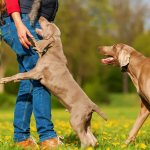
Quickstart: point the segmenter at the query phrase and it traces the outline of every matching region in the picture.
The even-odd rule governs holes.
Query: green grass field
[[[150,127],[149,129],[150,120],[147,120],[143,127],[140,131],[137,137],[135,142],[131,144],[127,147],[124,143],[125,140],[127,135],[135,120],[138,113],[139,109],[138,107],[113,107],[108,106],[108,107],[104,106],[103,108],[102,106],[103,111],[107,114],[109,118],[109,122],[106,122],[100,118],[99,117],[98,115],[94,113],[92,120],[92,129],[94,133],[98,139],[99,143],[98,144],[97,150],[115,150],[126,149],[131,150],[150,149]],[[53,121],[55,125],[55,129],[59,135],[63,136],[64,138],[63,143],[64,141],[64,146],[59,149],[70,150],[78,150],[80,145],[79,139],[76,135],[72,130],[69,124],[69,114],[63,109],[53,109],[52,113],[53,117]],[[13,110],[9,110],[4,109],[6,110],[0,110],[0,150],[18,150],[19,148],[14,146],[13,139],[12,141],[13,133]],[[36,130],[34,118],[32,118],[31,127],[31,133],[32,135],[36,140],[38,143],[38,136],[36,132]],[[86,150],[92,150],[91,146]]]

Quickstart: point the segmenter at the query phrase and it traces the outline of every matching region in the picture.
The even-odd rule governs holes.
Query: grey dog
[[[90,124],[93,112],[95,112],[101,116],[106,120],[108,119],[103,112],[101,112],[97,105],[89,99],[89,98],[80,87],[73,78],[67,67],[67,61],[65,56],[63,52],[63,49],[60,37],[60,31],[57,26],[53,23],[48,22],[44,17],[40,17],[39,22],[42,29],[36,29],[37,34],[39,34],[44,39],[39,41],[35,41],[35,39],[32,39],[32,42],[40,57],[35,67],[31,71],[17,74],[11,77],[1,78],[0,83],[8,83],[6,82],[28,79],[40,80],[41,83],[50,91],[56,96],[57,96],[61,103],[67,108],[71,115],[70,122],[71,125],[79,137],[81,142],[82,147],[92,146],[96,146],[97,140],[93,134],[90,128]]]

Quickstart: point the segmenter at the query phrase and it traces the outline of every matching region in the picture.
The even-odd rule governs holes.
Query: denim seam
[[[13,37],[11,33],[11,31],[10,24],[8,22],[9,27],[9,31],[8,32],[10,35],[11,44],[14,40]]]
[[[9,35],[10,42],[12,43],[14,39],[13,38],[12,33],[11,35],[10,23],[7,23],[6,27],[5,25],[4,28],[8,27],[8,28],[7,32],[3,34],[2,32],[2,37],[6,36],[4,35]],[[1,28],[1,30],[2,30],[2,29]]]

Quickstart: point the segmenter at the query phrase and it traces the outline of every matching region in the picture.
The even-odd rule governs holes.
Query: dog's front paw
[[[131,137],[133,138],[128,138],[125,142],[126,145],[129,145],[130,143],[135,141],[135,137]]]
[[[8,79],[6,78],[1,78],[0,80],[0,84],[4,84],[8,82]]]
[[[1,78],[0,80],[0,84],[4,84],[9,82],[17,80],[18,79],[14,79],[13,77],[4,77],[6,78]]]

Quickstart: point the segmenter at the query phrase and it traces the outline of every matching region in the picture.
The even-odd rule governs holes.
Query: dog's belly
[[[78,90],[78,86],[77,84],[74,80],[72,76],[67,68],[68,67],[60,66],[55,66],[55,69],[52,67],[47,68],[43,73],[43,78],[42,76],[41,82],[46,88],[56,96],[57,96],[62,104],[68,109],[70,109],[72,106],[74,97],[73,99],[73,97],[76,92],[77,88]]]
[[[65,64],[63,64],[53,63],[55,62],[51,63],[44,68],[42,72],[41,84],[42,84],[51,92],[56,96],[59,100],[67,109],[71,110],[71,108],[75,106],[78,102],[82,103],[87,103],[89,102],[89,98],[88,97],[83,91],[74,79],[68,69]]]

